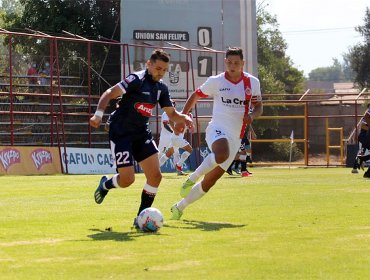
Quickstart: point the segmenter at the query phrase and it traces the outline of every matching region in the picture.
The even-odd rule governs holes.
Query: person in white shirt
[[[161,129],[159,142],[158,147],[159,152],[158,155],[159,160],[161,159],[163,155],[165,155],[168,149],[170,148],[171,144],[171,138],[173,134],[173,128],[168,116],[164,111],[161,117]],[[173,155],[172,153],[174,163],[177,163],[180,159],[179,151],[178,149],[174,149]],[[176,106],[174,101],[172,101],[174,107]],[[163,164],[160,163],[160,166],[164,165]],[[177,173],[180,175],[183,175],[181,174]]]
[[[219,178],[223,175],[234,159],[240,146],[240,142],[248,125],[252,123],[254,119],[262,114],[263,108],[259,79],[246,72],[243,72],[244,62],[242,49],[238,47],[228,48],[226,52],[225,63],[226,71],[218,75],[209,77],[206,82],[199,87],[187,100],[183,109],[182,114],[188,114],[198,100],[203,97],[213,97],[214,102],[212,118],[206,129],[206,142],[211,151],[201,164],[189,177],[185,183],[181,186],[180,195],[184,198],[171,207],[172,219],[178,220],[182,215],[184,210],[187,206],[203,197],[215,184]],[[176,129],[180,131],[183,125],[176,125]],[[197,181],[203,176],[205,177],[200,181]]]
[[[161,166],[173,155],[176,153],[179,155],[179,149],[183,149],[182,155],[178,157],[174,156],[174,161],[176,170],[178,175],[186,175],[182,170],[183,165],[192,152],[192,148],[188,141],[184,138],[187,128],[181,133],[176,132],[175,130],[170,128],[174,132],[169,137],[167,132],[166,131],[165,141],[168,142],[168,136],[170,139],[169,144],[166,151],[159,156],[160,166]],[[166,119],[166,116],[162,115],[162,124],[163,122],[163,118]],[[173,123],[169,122],[168,126],[173,126]],[[192,120],[191,113],[189,115]],[[162,136],[162,130],[161,131],[161,138]],[[167,129],[168,132],[168,128]]]

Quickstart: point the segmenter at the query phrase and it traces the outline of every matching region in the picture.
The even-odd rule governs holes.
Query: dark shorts
[[[140,162],[154,154],[156,154],[158,151],[157,147],[152,137],[151,133],[146,133],[141,135],[131,136],[110,137],[110,145],[114,161],[115,159],[116,168],[126,167],[134,165],[134,161]]]
[[[369,128],[366,132],[365,136],[363,137],[362,138],[361,134],[360,132],[359,140],[364,146],[366,149],[370,149],[370,130]]]

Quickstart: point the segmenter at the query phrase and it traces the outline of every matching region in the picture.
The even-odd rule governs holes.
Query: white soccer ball
[[[142,210],[137,218],[137,222],[141,230],[145,232],[155,232],[159,230],[163,225],[164,221],[162,213],[157,209],[153,207],[151,207],[143,210]]]

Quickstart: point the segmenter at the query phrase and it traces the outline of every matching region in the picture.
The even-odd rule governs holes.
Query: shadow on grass
[[[165,224],[164,227],[176,228],[191,229],[196,229],[206,231],[218,231],[222,229],[233,228],[239,228],[247,226],[243,224],[237,224],[239,225],[229,223],[213,222],[207,222],[191,220],[182,220],[182,221],[184,225],[182,226],[171,225]]]
[[[226,180],[233,179],[239,179],[243,177],[239,174],[234,174],[232,175],[228,175],[223,177],[223,179],[228,179]]]
[[[139,237],[151,235],[160,235],[160,232],[152,233],[137,231],[134,228],[132,231],[128,232],[116,232],[111,229],[112,228],[108,228],[104,230],[96,229],[90,229],[90,231],[96,232],[87,236],[88,237],[94,240],[101,241],[111,240],[114,241],[131,241]]]
[[[184,180],[182,181],[186,180],[187,177],[185,176],[179,176],[176,174],[172,175],[166,174],[162,174],[162,179],[171,179]]]

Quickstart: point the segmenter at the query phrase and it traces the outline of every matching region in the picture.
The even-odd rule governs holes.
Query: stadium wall
[[[103,125],[98,129],[92,129],[89,125],[88,120],[95,110],[100,95],[109,85],[104,82],[104,77],[98,75],[93,71],[96,66],[91,64],[88,50],[80,54],[83,58],[58,56],[59,45],[75,53],[76,46],[89,44],[92,50],[103,44],[108,49],[117,48],[124,52],[123,61],[117,63],[118,69],[122,66],[128,73],[146,65],[134,62],[142,61],[146,54],[158,46],[135,45],[71,38],[64,38],[31,34],[0,31],[0,38],[5,41],[9,37],[24,37],[32,44],[36,44],[40,39],[50,43],[54,51],[39,54],[51,61],[52,72],[48,85],[35,84],[31,85],[27,83],[27,78],[22,67],[27,64],[28,54],[16,53],[18,49],[8,39],[8,53],[4,53],[0,58],[4,58],[0,72],[0,143],[6,147],[58,147],[63,151],[71,148],[84,149],[108,149],[108,137]],[[366,94],[361,102],[357,102],[356,96],[345,102],[333,102],[325,103],[328,98],[324,93],[325,100],[301,100],[305,95],[293,95],[279,94],[284,96],[277,98],[278,94],[270,98],[263,94],[263,102],[266,104],[275,98],[284,105],[268,113],[267,105],[263,117],[272,113],[275,121],[264,125],[265,120],[261,118],[256,119],[254,125],[275,129],[274,134],[260,133],[257,139],[287,139],[293,129],[296,138],[304,138],[304,130],[308,130],[308,154],[325,151],[325,118],[329,118],[330,127],[344,127],[346,138],[355,128],[364,111],[363,105],[367,100]],[[162,47],[178,60],[170,67],[184,71],[184,87],[180,89],[174,76],[170,72],[164,81],[170,85],[170,90],[176,92],[177,110],[181,109],[187,97],[199,84],[194,75],[196,69],[193,54],[211,56],[216,62],[224,53],[219,51],[173,47]],[[195,168],[202,160],[201,149],[205,148],[204,131],[212,111],[212,99],[203,99],[193,111],[196,121],[196,130],[194,135],[186,135],[194,148],[195,165],[189,162],[190,168]],[[308,105],[306,116],[308,125],[305,129],[303,119],[287,120],[286,115],[306,115],[300,107],[288,109],[286,105],[293,101]],[[160,119],[161,111],[158,107],[150,121],[154,136],[158,142],[160,132]],[[223,64],[215,64],[212,73],[216,74],[223,71]],[[106,111],[103,120],[104,122],[115,107],[114,101]],[[80,72],[69,71],[74,62]]]

